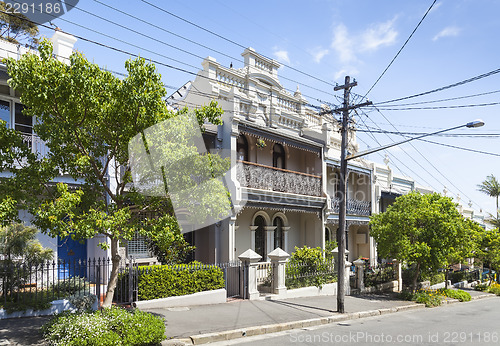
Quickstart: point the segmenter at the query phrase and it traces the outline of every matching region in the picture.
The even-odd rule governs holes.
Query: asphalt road
[[[427,345],[500,345],[500,298],[494,297],[465,303],[457,303],[435,308],[429,308],[397,313],[321,326],[259,336],[212,344],[213,345],[271,345],[275,346],[286,345]]]

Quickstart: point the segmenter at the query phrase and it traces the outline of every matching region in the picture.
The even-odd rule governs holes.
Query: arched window
[[[283,227],[284,223],[281,217],[276,217],[273,222],[273,226],[277,226],[274,232],[274,249],[278,248],[284,249],[284,240]]]
[[[277,143],[276,143],[273,148],[273,167],[285,169],[285,151],[282,145]]]
[[[332,240],[332,236],[330,230],[327,228],[325,228],[325,242],[327,242]]]
[[[244,161],[248,161],[248,142],[245,136],[243,135],[239,135],[237,139],[237,160]]]
[[[255,218],[254,222],[254,226],[257,226],[257,229],[255,231],[255,252],[260,255],[262,256],[262,260],[265,260],[267,258],[266,249],[266,238],[265,229],[266,223],[263,217],[263,216],[260,215]]]

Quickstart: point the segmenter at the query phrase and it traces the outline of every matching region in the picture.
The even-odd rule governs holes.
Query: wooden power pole
[[[350,89],[358,84],[356,81],[350,82],[350,77],[346,76],[344,85],[335,87],[334,90],[337,91],[343,89],[344,93],[343,107],[335,110],[342,113],[341,141],[340,174],[340,184],[339,193],[340,197],[339,218],[339,229],[337,233],[338,251],[337,271],[338,273],[337,300],[337,310],[340,314],[345,312],[344,299],[345,301],[345,290],[346,284],[349,284],[349,277],[346,277],[345,272],[346,230],[347,182],[347,161],[346,157],[347,153],[349,118],[349,110],[373,104],[369,101],[361,104],[350,106],[349,99]]]

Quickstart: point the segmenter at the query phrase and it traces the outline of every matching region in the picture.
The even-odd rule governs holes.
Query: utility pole
[[[338,271],[337,302],[337,312],[341,313],[345,312],[344,302],[345,298],[345,284],[349,277],[346,278],[345,271],[345,267],[346,257],[345,259],[346,243],[345,241],[346,231],[347,181],[347,161],[346,159],[348,139],[349,111],[360,107],[373,104],[369,101],[361,104],[349,106],[349,97],[350,89],[358,84],[356,81],[350,82],[350,76],[345,76],[345,85],[334,87],[335,92],[344,88],[344,94],[343,107],[335,110],[342,113],[341,141],[340,176],[340,187],[339,192],[340,196],[339,219],[339,229],[337,233],[338,250],[337,273]]]

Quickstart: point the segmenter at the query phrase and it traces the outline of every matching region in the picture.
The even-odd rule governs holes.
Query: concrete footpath
[[[345,297],[345,314],[336,313],[336,296],[327,296],[279,300],[235,301],[216,305],[163,309],[148,309],[147,311],[163,316],[166,322],[166,334],[169,340],[163,342],[162,345],[180,345],[201,344],[281,331],[380,315],[413,309],[424,308],[424,305],[406,301],[398,300],[394,294],[367,294],[369,295],[351,296]],[[467,290],[474,299],[490,297],[495,297],[495,295],[471,290]],[[458,300],[448,299],[443,303],[454,303]]]
[[[407,301],[398,300],[394,294],[370,294],[357,296],[347,296],[345,300],[345,314],[337,314],[336,309],[336,296],[327,296],[278,300],[235,300],[223,304],[162,309],[150,309],[144,310],[165,317],[167,339],[161,345],[184,345],[199,344],[232,339],[324,324],[337,322],[413,309],[423,308],[423,305]],[[40,328],[50,317],[34,317],[32,318],[23,318],[0,320],[0,345],[48,345],[43,342]],[[471,290],[467,290],[476,299],[495,296],[491,294]],[[449,299],[449,303],[456,302]]]

